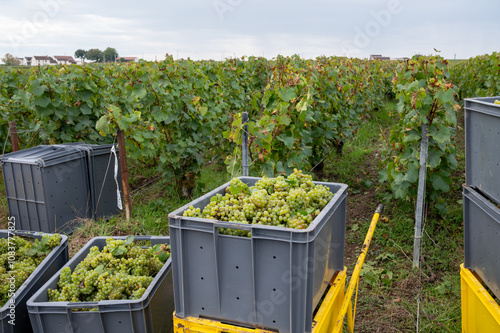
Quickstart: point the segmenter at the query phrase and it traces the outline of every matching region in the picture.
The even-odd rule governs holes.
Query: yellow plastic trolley
[[[466,268],[461,264],[461,291],[462,313],[462,332],[467,333],[489,333],[500,332],[500,306],[493,298],[483,286],[480,278],[472,271]]]

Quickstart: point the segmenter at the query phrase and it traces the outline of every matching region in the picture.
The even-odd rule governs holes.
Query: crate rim
[[[0,157],[0,164],[3,165],[9,163],[16,163],[26,165],[34,165],[42,168],[49,167],[54,165],[53,161],[64,157],[66,162],[79,159],[85,157],[85,151],[74,146],[52,145],[41,145],[5,154]],[[24,157],[25,154],[28,154],[32,152],[42,152],[44,156],[35,158],[29,157]],[[22,155],[19,158],[18,155]]]
[[[500,96],[488,96],[484,97],[475,97],[465,98],[464,101],[470,102],[474,102],[479,103],[485,105],[492,105],[500,108],[500,104],[496,104],[485,100],[493,100],[500,99]]]
[[[60,276],[61,270],[73,263],[73,259],[80,253],[85,251],[91,247],[94,240],[105,240],[111,237],[114,239],[125,239],[130,236],[98,236],[91,239],[62,267],[38,290],[33,295],[26,303],[29,312],[29,307],[37,307],[37,313],[54,313],[51,309],[57,309],[64,308],[65,310],[69,309],[88,308],[98,308],[100,313],[116,312],[116,308],[108,308],[108,306],[128,306],[129,310],[136,310],[146,307],[150,301],[149,296],[156,283],[163,274],[165,270],[171,268],[172,264],[171,255],[154,278],[140,299],[134,300],[106,300],[95,302],[35,302],[34,299],[38,297],[42,292],[46,290],[51,282]],[[162,240],[166,240],[170,243],[170,236],[158,236],[134,235],[135,239],[133,240],[150,240],[155,239]],[[139,304],[141,308],[133,309],[136,304]],[[82,313],[92,312],[94,311],[82,311]]]
[[[330,185],[339,186],[339,188],[332,198],[322,209],[319,215],[315,217],[315,218],[306,229],[297,229],[285,227],[254,224],[247,224],[235,222],[222,221],[218,220],[195,217],[185,217],[181,215],[182,212],[189,208],[194,200],[198,200],[209,199],[228,186],[230,182],[228,181],[222,185],[203,195],[197,198],[168,214],[169,219],[193,221],[200,222],[204,224],[217,226],[221,228],[228,228],[249,231],[253,229],[270,230],[274,231],[289,232],[293,234],[304,234],[309,233],[317,227],[318,221],[322,220],[328,210],[328,208],[334,205],[337,205],[341,202],[340,197],[347,195],[348,184],[314,181],[312,182],[317,185]],[[260,180],[262,177],[236,177],[241,180]],[[223,235],[229,237],[238,237],[240,236]],[[177,228],[177,226],[172,227]]]
[[[494,219],[500,214],[500,210],[492,200],[492,199],[484,195],[479,191],[473,187],[468,185],[462,185],[463,189],[463,195],[472,200],[479,206],[484,209],[484,212]]]
[[[495,104],[494,101],[498,99],[500,101],[500,96],[492,96],[490,97],[484,97],[468,98],[464,99],[464,110],[466,113],[471,112],[475,112],[487,115],[494,117],[500,117],[500,104]],[[479,106],[473,104],[479,104],[484,108],[479,108]]]

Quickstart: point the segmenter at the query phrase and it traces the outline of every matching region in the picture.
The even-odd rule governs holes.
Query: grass
[[[346,265],[350,276],[378,202],[385,202],[385,208],[374,234],[360,280],[355,328],[357,332],[414,332],[418,323],[420,332],[460,332],[460,283],[459,266],[463,259],[463,243],[461,185],[464,181],[464,165],[463,122],[457,136],[459,165],[451,191],[446,195],[449,213],[443,218],[430,209],[427,217],[422,245],[423,262],[421,271],[412,268],[414,221],[414,211],[411,205],[388,199],[387,185],[378,183],[378,172],[384,164],[380,153],[384,138],[396,120],[390,115],[396,106],[393,102],[388,102],[383,110],[374,113],[373,119],[363,124],[353,139],[344,143],[342,156],[332,153],[325,161],[324,180],[349,184],[346,242]],[[144,175],[140,166],[130,165],[133,188],[132,197],[133,208],[131,221],[127,222],[122,215],[106,221],[83,220],[81,226],[70,237],[70,256],[74,253],[92,237],[100,235],[124,235],[133,234],[168,235],[168,213],[192,200],[181,198],[175,188],[174,181],[151,175]],[[229,177],[223,165],[213,163],[204,168],[192,198],[197,197],[228,181]],[[0,186],[0,216],[3,222],[8,215],[7,203],[2,178]]]
[[[159,178],[153,178],[154,182],[145,186],[138,186],[131,191],[132,209],[131,221],[126,221],[123,215],[117,216],[107,220],[100,220],[96,221],[88,220],[80,221],[83,225],[76,229],[74,233],[70,236],[69,241],[75,240],[78,244],[72,248],[70,245],[70,252],[74,253],[85,244],[86,241],[92,237],[104,235],[169,235],[168,222],[168,214],[174,210],[217,187],[229,180],[229,176],[225,172],[225,167],[214,163],[207,166],[202,172],[194,191],[193,198],[182,198],[176,188],[174,181]],[[137,178],[141,171],[140,167],[136,166],[131,168],[131,176]]]

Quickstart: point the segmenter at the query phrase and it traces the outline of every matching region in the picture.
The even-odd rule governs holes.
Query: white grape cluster
[[[57,289],[48,289],[48,295],[49,301],[90,302],[105,300],[125,300],[140,299],[156,275],[161,269],[164,264],[158,257],[152,247],[142,247],[121,239],[114,239],[109,237],[101,252],[97,246],[91,247],[87,256],[71,271],[70,267],[64,267],[60,274]],[[166,244],[165,248],[169,251],[170,247]],[[92,311],[94,309],[83,309]]]
[[[305,174],[296,169],[287,177],[280,176],[275,178],[262,177],[254,186],[249,187],[236,177],[231,180],[224,196],[219,195],[212,198],[209,204],[202,209],[191,206],[183,212],[183,216],[190,217],[198,217],[238,223],[278,226],[299,229],[306,229],[314,219],[332,198],[334,194],[326,186],[314,184],[310,175]],[[225,229],[224,233],[239,235],[244,235],[248,232],[241,232],[237,230]]]

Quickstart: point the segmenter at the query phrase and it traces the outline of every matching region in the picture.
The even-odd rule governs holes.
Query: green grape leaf
[[[443,91],[441,90],[436,93],[436,97],[442,105],[453,101],[454,95],[454,91],[453,89],[449,89],[445,91]]]
[[[308,106],[308,102],[306,98],[302,98],[297,104],[296,107],[297,111],[302,112],[302,111],[306,111]]]
[[[163,122],[167,121],[168,117],[168,113],[161,109],[160,107],[156,106],[155,106],[151,112],[152,117],[153,117],[156,122]]]
[[[153,247],[153,251],[160,261],[164,263],[165,262],[167,261],[170,256],[170,247],[167,245],[169,244],[157,244]]]
[[[284,101],[288,102],[292,99],[296,97],[295,90],[293,87],[285,87],[287,88],[282,88],[280,91],[280,96]]]
[[[105,136],[112,133],[112,127],[111,123],[110,125],[106,116],[102,116],[97,122],[96,124],[96,128],[101,134]]]
[[[207,114],[208,108],[205,106],[198,106],[197,108],[199,112],[200,112],[202,116],[205,116]]]
[[[244,194],[250,194],[250,189],[249,189],[247,184],[243,183],[239,183],[236,185],[231,185],[230,187],[230,191],[233,195]]]
[[[448,140],[450,139],[451,134],[449,128],[444,126],[441,126],[438,131],[437,129],[429,130],[429,132],[430,136],[439,143],[444,143]]]
[[[147,94],[147,90],[141,85],[143,84],[135,84],[132,90],[131,96],[135,99],[140,100],[144,98]]]
[[[133,235],[131,235],[127,237],[124,243],[124,245],[129,245],[133,243],[135,238],[135,236]]]
[[[127,249],[125,246],[121,245],[120,245],[116,247],[110,252],[115,256],[120,256],[126,254],[128,250]]]
[[[35,105],[39,106],[43,108],[45,108],[50,104],[51,100],[49,97],[45,96],[43,96],[37,97],[39,96],[35,97]]]
[[[283,115],[284,116],[279,116],[278,118],[278,122],[279,124],[287,126],[290,125],[291,121],[292,120],[288,117]]]
[[[431,150],[429,153],[428,164],[431,169],[435,169],[436,168],[440,165],[441,159],[441,152],[438,150]]]
[[[432,185],[432,186],[435,190],[439,190],[445,192],[449,191],[449,186],[447,182],[440,176],[437,174],[432,174],[430,178]]]
[[[411,130],[407,132],[406,131],[403,142],[409,142],[416,141],[421,139],[421,135],[415,130]]]
[[[282,142],[286,144],[285,145],[288,149],[292,149],[295,141],[296,140],[292,137],[288,137],[284,135],[280,135],[276,138]]]
[[[458,162],[455,154],[449,154],[447,157],[448,162],[449,162],[452,167],[452,168],[456,168],[458,164]]]
[[[416,164],[416,162],[409,164],[408,172],[406,174],[403,178],[402,180],[405,181],[412,183],[416,182],[418,180],[419,172],[418,167]]]
[[[221,200],[223,196],[220,194],[216,194],[215,196],[211,197],[210,202],[220,202],[220,200]]]
[[[48,86],[43,85],[33,84],[29,86],[28,91],[35,96],[39,97],[46,91],[47,87]]]

